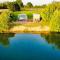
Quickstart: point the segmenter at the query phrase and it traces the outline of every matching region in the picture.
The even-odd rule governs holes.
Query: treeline
[[[24,6],[21,0],[17,0],[13,2],[10,2],[0,3],[0,9],[10,9],[12,11],[20,11],[22,9],[20,8]]]
[[[28,2],[25,6],[22,1],[23,0],[17,0],[13,2],[10,2],[0,3],[0,9],[9,9],[13,11],[20,11],[22,7],[23,8],[43,8],[47,6],[45,5],[39,6],[35,5],[37,6],[32,6],[34,5],[30,2]]]
[[[0,3],[0,9],[7,9],[7,5],[4,3]]]
[[[39,6],[35,5],[37,6],[32,6],[34,5],[30,2],[28,2],[25,6],[22,1],[23,0],[17,0],[13,2],[10,2],[0,3],[0,9],[10,9],[12,11],[18,11],[23,10],[20,8],[43,8],[47,6],[45,5]]]
[[[21,8],[25,7],[29,8],[33,7],[33,4],[30,2],[29,2],[25,5],[24,6],[22,0],[17,0],[13,2],[10,2],[0,3],[0,9],[10,9],[12,11],[20,11],[21,9]]]

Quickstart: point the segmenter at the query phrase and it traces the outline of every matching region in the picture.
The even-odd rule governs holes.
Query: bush
[[[3,14],[0,15],[0,32],[8,29],[9,27],[10,18],[9,15],[10,17],[10,12],[9,11],[5,11],[1,13]]]
[[[31,13],[27,13],[28,19],[32,19],[33,18],[33,14]]]
[[[10,22],[15,21],[16,21],[18,17],[17,16],[17,15],[12,12],[10,15]]]
[[[60,32],[60,11],[58,10],[56,10],[53,15],[50,22],[50,29],[51,31]]]

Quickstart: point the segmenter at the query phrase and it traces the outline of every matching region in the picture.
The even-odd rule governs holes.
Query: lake
[[[8,34],[0,34],[0,60],[60,60],[60,33],[56,33],[42,34],[29,34],[25,33],[21,34],[14,34],[10,33]]]

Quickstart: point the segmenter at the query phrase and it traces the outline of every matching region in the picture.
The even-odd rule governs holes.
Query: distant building
[[[40,20],[40,14],[33,14],[33,21],[36,22],[34,21],[39,22]]]
[[[27,21],[27,19],[28,19],[26,14],[19,14],[18,16],[18,20],[21,21]]]

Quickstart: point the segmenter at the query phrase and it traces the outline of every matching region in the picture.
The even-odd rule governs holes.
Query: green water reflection
[[[60,49],[60,33],[52,33],[54,32],[47,34],[40,34],[40,36],[46,40],[49,44],[55,44],[55,48],[56,47]],[[0,33],[0,44],[2,44],[4,46],[8,46],[9,44],[9,39],[10,37],[14,37],[15,34],[11,33],[7,34],[9,33]]]
[[[41,34],[42,37],[50,44],[54,44],[56,48],[59,48],[60,50],[60,33],[51,32],[53,33],[45,34]]]
[[[5,46],[9,45],[9,37],[14,37],[14,34],[10,33],[0,33],[0,44],[4,45]]]

